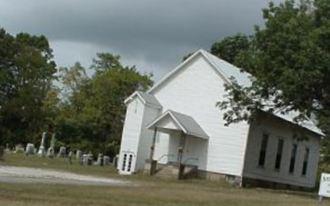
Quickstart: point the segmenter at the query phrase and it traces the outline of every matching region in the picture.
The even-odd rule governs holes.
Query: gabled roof
[[[248,87],[252,85],[252,80],[253,76],[246,72],[244,72],[239,68],[217,57],[210,53],[203,50],[201,50],[201,54],[202,53],[209,58],[209,60],[213,62],[218,70],[226,76],[227,78],[234,77],[238,84],[245,87]],[[294,111],[286,112],[288,113],[283,114],[279,111],[273,112],[273,116],[274,115],[281,118],[294,124],[296,124],[309,130],[322,136],[324,136],[324,133],[316,126],[314,122],[310,120],[306,120],[299,123],[295,122],[294,118],[299,115],[298,112]]]
[[[234,77],[238,84],[242,86],[247,87],[251,86],[252,84],[251,78],[254,78],[249,73],[245,72],[241,69],[231,64],[226,61],[221,59],[214,55],[206,51],[202,50],[199,51],[214,65],[216,69],[228,79],[231,81],[233,81],[229,79],[232,77]]]
[[[140,100],[145,104],[148,104],[154,106],[158,108],[162,108],[161,104],[159,102],[156,98],[156,97],[150,94],[139,91],[137,91],[135,92],[127,98],[126,99],[124,102],[126,104],[130,102],[132,100],[137,97],[141,99]]]
[[[170,110],[168,110],[158,117],[151,123],[146,128],[151,129],[157,127],[158,123],[159,123],[165,118],[170,117],[173,122],[177,125],[182,132],[186,134],[204,139],[208,139],[208,136],[197,122],[190,116],[180,113]]]
[[[202,49],[200,49],[188,58],[165,76],[148,91],[149,95],[158,88],[168,80],[172,78],[179,70],[189,63],[198,56],[202,56],[212,67],[223,80],[227,83],[232,84],[232,76],[236,80],[239,85],[247,87],[252,85],[252,80],[253,76],[239,68],[225,61]],[[293,118],[297,116],[297,112],[292,111],[285,114],[279,112],[275,112],[272,114],[292,123],[302,127],[311,131],[319,135],[324,136],[322,132],[311,120],[307,120],[299,123],[295,122]]]
[[[295,117],[296,117],[300,114],[299,113],[295,111],[291,111],[284,114],[280,113],[282,112],[277,111],[272,114],[280,118],[297,125],[309,130],[321,136],[325,136],[325,135],[316,125],[312,120],[306,120],[298,123],[294,121]]]

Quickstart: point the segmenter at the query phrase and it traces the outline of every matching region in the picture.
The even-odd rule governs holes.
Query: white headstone
[[[330,174],[324,173],[321,174],[320,185],[319,192],[319,196],[324,197],[330,197]]]
[[[88,155],[87,154],[83,154],[82,157],[82,163],[83,165],[87,165],[88,163]]]
[[[113,159],[112,161],[112,165],[115,167],[117,167],[119,158],[119,157],[118,153]]]
[[[41,156],[45,156],[46,153],[45,148],[44,146],[40,146],[38,151],[38,155]]]
[[[66,157],[66,147],[62,146],[61,145],[59,152],[58,153],[58,157]]]
[[[53,148],[54,147],[49,147],[47,151],[47,157],[52,158],[55,156],[55,152]]]
[[[26,146],[25,154],[28,155],[34,155],[35,153],[35,149],[34,144],[30,143],[29,142]]]
[[[73,152],[71,151],[69,151],[68,156],[69,159],[72,159],[73,155]]]
[[[93,158],[92,154],[84,154],[82,157],[82,161],[83,165],[91,165],[93,160]]]
[[[38,153],[39,156],[45,156],[46,152],[45,145],[44,146],[47,134],[47,132],[43,132],[42,134],[42,138]]]
[[[24,148],[21,144],[17,144],[16,146],[15,144],[15,153],[24,153]]]
[[[92,165],[93,161],[94,157],[93,159],[93,155],[90,151],[88,154],[88,165]]]
[[[82,156],[82,151],[81,150],[77,150],[76,153],[76,159],[80,159]]]
[[[96,163],[96,165],[101,166],[103,166],[103,154],[101,153],[99,153],[98,156]]]

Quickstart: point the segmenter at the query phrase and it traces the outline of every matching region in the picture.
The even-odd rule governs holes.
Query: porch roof
[[[181,131],[188,135],[194,136],[202,139],[206,139],[206,141],[209,137],[208,136],[198,123],[190,116],[170,110],[168,110],[158,117],[151,123],[146,127],[149,129],[153,129],[156,127],[166,131],[174,131],[172,130]]]

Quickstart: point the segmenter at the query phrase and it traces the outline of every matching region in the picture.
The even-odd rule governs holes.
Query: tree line
[[[64,145],[88,151],[101,152],[114,156],[118,152],[125,113],[124,99],[136,90],[147,90],[153,83],[151,74],[142,74],[133,66],[124,66],[120,61],[120,56],[107,53],[98,53],[89,68],[85,68],[78,62],[69,68],[63,67],[57,67],[53,59],[52,50],[46,37],[42,36],[36,36],[25,33],[21,33],[14,36],[1,29],[0,34],[0,145],[8,144],[12,146],[19,143],[24,144],[31,142],[38,145],[43,131],[56,134],[58,146]],[[93,70],[93,75],[87,75],[87,69]]]

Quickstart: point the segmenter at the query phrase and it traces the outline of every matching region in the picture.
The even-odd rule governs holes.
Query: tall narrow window
[[[309,148],[306,147],[305,150],[304,159],[302,171],[302,175],[305,176],[307,173],[308,163],[309,155],[310,151]]]
[[[297,151],[297,144],[293,144],[292,146],[291,155],[290,162],[289,171],[290,173],[294,173],[295,164]]]
[[[127,154],[124,154],[123,159],[122,167],[122,171],[125,171],[126,166]]]
[[[132,160],[133,156],[134,155],[130,154],[129,157],[127,171],[130,172],[131,170]]]
[[[282,157],[283,149],[284,141],[283,139],[279,139],[278,142],[277,147],[277,151],[275,164],[275,168],[276,170],[280,170]]]
[[[263,134],[261,145],[259,156],[259,159],[258,164],[260,167],[264,167],[265,163],[266,153],[268,141],[269,135],[267,134]]]

